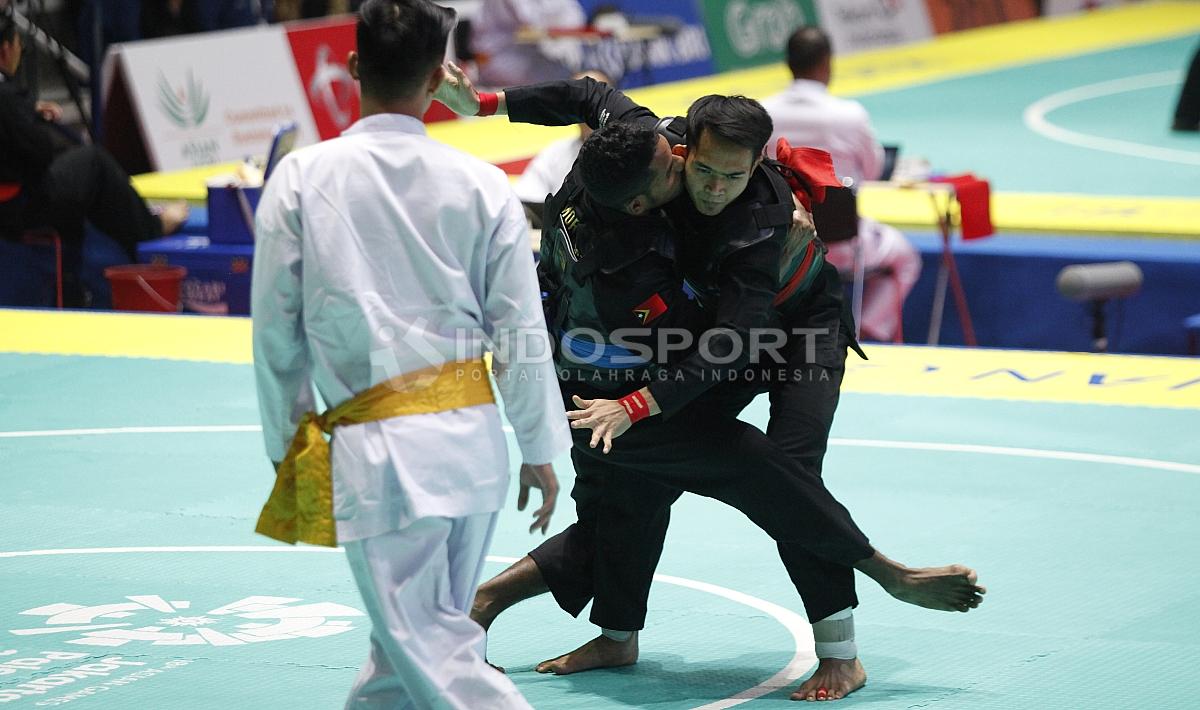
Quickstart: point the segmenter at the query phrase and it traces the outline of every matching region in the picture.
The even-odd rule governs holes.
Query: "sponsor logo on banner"
[[[574,69],[599,69],[616,79],[624,89],[708,75],[713,72],[713,54],[699,0],[623,0],[618,3],[609,3],[602,0],[581,0],[581,5],[589,14],[607,5],[616,5],[632,25],[656,25],[663,31],[660,37],[625,41],[613,40],[582,44],[578,64],[568,64]]]
[[[840,53],[850,53],[873,48],[913,42],[929,38],[933,33],[925,0],[817,0],[817,9],[821,24],[830,36],[835,52]]]
[[[291,121],[299,123],[298,146],[317,142],[317,130],[282,27],[265,27],[211,33],[195,36],[118,45],[118,55],[153,167],[159,170],[179,169],[266,154],[275,124]]]
[[[360,102],[358,86],[350,74],[347,64],[347,55],[356,48],[355,23],[352,19],[301,23],[288,27],[287,36],[297,71],[319,135],[322,140],[337,136],[358,118]]]
[[[1035,0],[994,0],[994,2],[963,2],[959,0],[926,0],[929,12],[935,31],[941,33],[968,29],[1011,21],[1035,18],[1038,14]]]
[[[710,42],[717,70],[722,72],[751,66],[783,61],[786,40],[798,25],[817,23],[813,0],[704,0],[705,13]]]
[[[1042,15],[1056,15],[1067,14],[1098,9],[1105,7],[1114,7],[1129,4],[1132,0],[1045,0],[1042,4]]]
[[[733,0],[727,4],[724,15],[726,31],[733,49],[742,57],[750,57],[769,51],[781,50],[795,28],[805,22],[804,14],[799,6],[787,0],[767,0],[761,3],[750,0]]]
[[[186,81],[176,89],[161,72],[158,79],[159,106],[166,116],[180,128],[187,128],[201,125],[208,114],[210,98],[199,81],[195,79],[194,72],[189,69]]]

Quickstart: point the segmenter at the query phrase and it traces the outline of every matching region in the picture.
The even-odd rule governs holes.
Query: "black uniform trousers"
[[[643,627],[649,590],[669,523],[670,505],[686,490],[726,502],[744,513],[776,541],[781,559],[813,621],[856,604],[853,565],[874,553],[866,537],[821,481],[822,461],[838,400],[849,334],[836,271],[828,267],[817,277],[821,280],[785,320],[785,326],[829,331],[824,335],[790,338],[784,350],[785,365],[754,365],[735,379],[717,386],[674,418],[652,417],[635,425],[615,442],[609,455],[588,447],[591,430],[574,430],[572,457],[577,476],[572,495],[576,502],[578,521],[530,553],[560,607],[576,616],[592,600],[591,622],[606,628],[634,631]],[[763,390],[771,393],[771,420],[766,434],[736,419],[737,413]],[[575,382],[561,383],[567,408],[574,408],[569,396],[612,398],[615,393]]]
[[[109,153],[98,147],[89,145],[70,148],[56,156],[50,164],[40,185],[23,197],[20,221],[24,229],[51,226],[60,234],[63,248],[64,296],[76,306],[81,296],[79,277],[82,270],[85,223],[89,222],[120,245],[131,261],[136,261],[137,243],[161,236],[162,229],[160,219],[150,212],[130,183],[128,175]]]

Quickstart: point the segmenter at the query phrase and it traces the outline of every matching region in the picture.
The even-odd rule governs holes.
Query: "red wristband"
[[[498,108],[499,100],[498,93],[486,92],[479,92],[479,107],[476,116],[491,116],[495,114]]]
[[[638,390],[618,400],[625,409],[630,418],[631,423],[635,423],[649,416],[650,410],[643,395]]]

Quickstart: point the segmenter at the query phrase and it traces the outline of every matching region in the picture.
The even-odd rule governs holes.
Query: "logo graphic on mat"
[[[189,69],[186,83],[180,88],[174,88],[160,71],[157,85],[158,91],[159,107],[168,118],[182,129],[200,125],[205,119],[209,110],[210,98],[203,86],[194,76],[193,72]]]
[[[363,613],[351,607],[329,602],[297,604],[302,599],[264,596],[252,596],[200,613],[192,611],[190,601],[168,601],[158,595],[126,596],[126,602],[88,606],[66,603],[57,603],[21,611],[24,616],[45,617],[41,626],[11,630],[11,634],[22,636],[54,636],[59,640],[72,635],[65,643],[87,646],[115,647],[134,642],[144,642],[160,646],[200,645],[231,646],[299,638],[316,638],[341,634],[354,628],[348,617],[362,617]]]

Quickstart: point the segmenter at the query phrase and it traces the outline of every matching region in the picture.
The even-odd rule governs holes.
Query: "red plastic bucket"
[[[180,296],[181,284],[187,273],[186,267],[161,264],[130,264],[105,268],[104,273],[111,285],[113,306],[115,310],[161,312],[178,312],[180,308]]]

